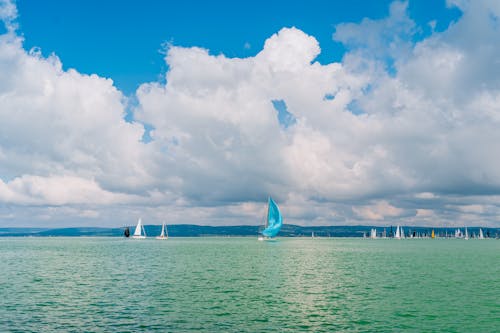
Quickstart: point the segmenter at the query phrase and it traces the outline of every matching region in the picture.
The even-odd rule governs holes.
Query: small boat
[[[372,239],[376,239],[377,237],[377,232],[375,228],[372,228],[370,232],[370,238]]]
[[[481,227],[479,230],[479,234],[478,239],[484,239],[485,238]]]
[[[142,224],[142,221],[140,217],[139,219],[133,235],[132,234],[132,238],[137,239],[144,239],[147,237],[146,234],[144,227]]]
[[[469,238],[467,227],[465,227],[465,232],[464,239],[466,240],[470,239]]]
[[[282,216],[277,205],[270,196],[268,202],[267,218],[266,218],[264,226],[265,228],[262,233],[258,238],[259,241],[270,240],[275,240],[275,237],[281,229],[283,222]]]
[[[129,227],[126,227],[124,231],[124,237],[128,238],[130,236],[130,232]]]
[[[155,238],[157,239],[168,239],[168,232],[165,222],[163,222],[162,226],[161,233],[160,235]]]
[[[399,239],[403,238],[401,236],[401,230],[399,224],[396,229],[396,231],[394,237],[395,239]]]
[[[435,237],[435,232],[433,228],[431,235],[431,238],[434,239]]]

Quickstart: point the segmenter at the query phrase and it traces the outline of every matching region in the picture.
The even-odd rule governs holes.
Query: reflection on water
[[[323,332],[341,331],[352,332],[448,331],[465,332],[495,332],[500,318],[499,241],[423,240],[301,239],[281,239],[277,242],[260,242],[252,238],[172,238],[167,241],[121,239],[117,238],[0,238],[0,287],[2,294],[0,313],[0,327],[15,331],[220,331],[255,332],[262,331],[291,332],[300,331]]]

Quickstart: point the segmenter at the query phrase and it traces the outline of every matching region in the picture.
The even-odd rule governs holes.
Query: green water
[[[141,332],[159,331],[164,332],[207,331],[212,332],[498,332],[500,328],[500,240],[400,240],[324,239],[281,239],[276,242],[259,242],[253,238],[172,238],[166,241],[111,238],[0,238],[0,332]]]

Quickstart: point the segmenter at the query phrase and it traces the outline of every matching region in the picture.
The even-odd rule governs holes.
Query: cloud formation
[[[289,223],[312,224],[466,224],[499,225],[500,159],[495,152],[499,147],[500,93],[498,22],[500,7],[487,1],[449,3],[460,8],[464,15],[447,29],[415,42],[419,29],[409,15],[407,2],[393,2],[387,18],[337,25],[333,37],[348,48],[342,62],[323,65],[315,61],[322,49],[315,38],[296,28],[284,28],[270,37],[255,57],[231,58],[196,47],[169,46],[166,53],[166,82],[143,83],[136,92],[133,107],[109,79],[79,73],[76,69],[64,70],[56,54],[44,59],[37,50],[24,51],[21,38],[15,34],[16,8],[11,2],[1,1],[0,16],[9,31],[0,37],[0,210],[1,216],[17,216],[17,206],[27,206],[44,221],[52,212],[67,209],[68,214],[110,224],[129,221],[140,215],[153,219],[168,216],[172,223],[223,224],[258,224],[261,214],[259,205],[269,194],[278,199]],[[275,106],[278,100],[294,120],[285,125]],[[127,107],[134,114],[134,122],[123,120]],[[148,124],[150,140],[143,140],[144,124]]]
[[[15,3],[9,0],[0,0],[0,21],[4,22],[5,27],[9,33],[13,32],[17,29],[17,25],[14,20],[16,20],[18,15],[17,10]]]

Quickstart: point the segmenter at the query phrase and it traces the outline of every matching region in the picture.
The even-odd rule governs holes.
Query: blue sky
[[[93,73],[112,78],[118,87],[128,94],[133,93],[140,83],[157,80],[167,69],[161,53],[165,42],[181,46],[197,46],[205,48],[214,54],[222,53],[229,57],[244,57],[253,56],[261,50],[266,39],[281,28],[294,26],[315,37],[320,43],[322,51],[317,60],[323,64],[341,60],[346,48],[341,43],[333,41],[332,37],[336,24],[348,22],[360,22],[363,18],[380,19],[388,15],[390,1],[316,1],[143,1],[139,6],[135,1],[97,0],[53,1],[18,0],[20,31],[25,38],[25,48],[40,47],[45,56],[53,52],[63,59],[65,68],[76,68],[83,73]],[[430,34],[429,22],[436,21],[436,30],[441,31],[460,16],[460,11],[446,6],[445,1],[422,0],[409,2],[408,11],[421,30],[415,37],[420,39]]]
[[[264,2],[66,1],[0,0],[0,143],[0,226],[116,226],[133,224],[140,216],[146,224],[189,223],[212,225],[260,224],[267,196],[271,195],[282,209],[286,223],[306,225],[349,225],[500,226],[500,159],[495,152],[500,149],[500,66],[500,24],[500,4],[486,0],[408,1],[276,1]]]

